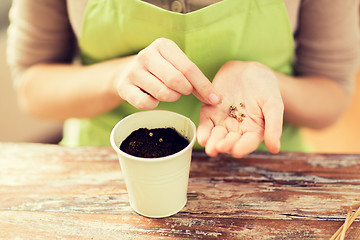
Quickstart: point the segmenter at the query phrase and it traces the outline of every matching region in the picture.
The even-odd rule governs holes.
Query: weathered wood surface
[[[0,239],[178,239],[182,238],[205,239],[329,239],[344,222],[347,210],[351,207],[356,210],[360,205],[360,155],[338,155],[283,153],[276,155],[264,153],[256,153],[242,159],[235,159],[225,155],[211,158],[200,152],[193,153],[188,192],[188,203],[181,212],[171,217],[160,219],[145,218],[133,212],[129,205],[127,193],[116,154],[111,148],[101,147],[89,147],[67,148],[55,145],[1,143],[0,148]],[[357,219],[347,232],[346,239],[360,239],[360,223]]]

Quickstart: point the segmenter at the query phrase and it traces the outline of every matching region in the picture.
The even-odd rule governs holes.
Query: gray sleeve
[[[69,22],[65,0],[13,0],[12,6],[9,14],[10,24],[7,37],[7,60],[13,75],[15,87],[17,85],[21,75],[26,69],[35,64],[42,63],[70,63],[74,54],[75,39]]]
[[[300,76],[307,75],[315,75],[327,77],[337,82],[345,89],[349,91],[353,90],[354,75],[359,65],[360,44],[359,17],[359,0],[303,0],[300,7],[298,31],[296,32],[295,37],[297,44],[295,68],[295,73]]]

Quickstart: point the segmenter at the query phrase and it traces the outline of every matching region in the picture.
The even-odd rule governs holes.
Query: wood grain
[[[188,203],[181,212],[171,217],[160,219],[151,219],[135,214],[129,205],[126,188],[116,154],[110,147],[88,147],[68,148],[55,145],[1,143],[0,148],[0,239],[181,239],[185,238],[202,239],[329,239],[344,222],[348,208],[357,209],[360,205],[360,155],[352,155],[283,153],[276,155],[265,153],[255,153],[243,159],[237,159],[224,155],[210,158],[201,152],[193,152],[188,192]],[[347,232],[346,239],[360,239],[360,222],[356,219]]]

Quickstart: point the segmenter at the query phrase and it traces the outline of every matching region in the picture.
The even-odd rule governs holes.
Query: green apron
[[[89,0],[83,21],[82,33],[79,42],[83,64],[87,65],[118,57],[135,54],[149,45],[156,39],[161,37],[173,40],[211,81],[216,73],[224,63],[230,60],[255,61],[265,64],[274,70],[288,75],[292,74],[292,67],[294,56],[294,43],[286,9],[282,0],[224,0],[193,12],[184,14],[169,11],[140,0]],[[122,118],[139,110],[125,102],[111,112],[89,119],[68,119],[64,126],[64,138],[61,144],[74,146],[85,145],[98,145],[109,146],[109,138],[112,127]],[[201,102],[193,96],[181,96],[177,102],[171,103],[161,102],[156,109],[163,109],[177,112],[190,118],[198,125]],[[281,143],[281,151],[306,151],[307,147],[301,139],[299,129],[285,123]],[[263,142],[257,150],[267,150]]]

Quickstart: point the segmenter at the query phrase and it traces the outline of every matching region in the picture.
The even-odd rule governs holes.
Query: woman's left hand
[[[284,106],[281,97],[277,79],[274,73],[267,67],[259,63],[251,62],[231,61],[224,64],[218,72],[213,81],[214,87],[224,96],[223,103],[216,105],[203,105],[200,112],[200,120],[197,132],[199,145],[205,146],[206,153],[211,156],[215,156],[219,153],[229,153],[236,157],[242,157],[256,150],[260,143],[264,140],[266,145],[270,152],[277,153],[280,147],[280,139],[282,130]],[[230,106],[236,107],[230,115]]]

